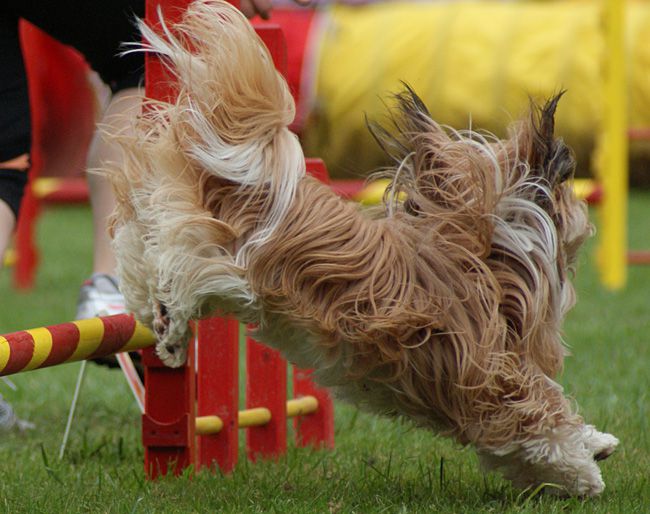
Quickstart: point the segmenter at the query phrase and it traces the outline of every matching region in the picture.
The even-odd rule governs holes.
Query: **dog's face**
[[[540,238],[535,246],[528,251],[526,257],[534,262],[534,266],[522,266],[513,263],[525,261],[522,255],[514,255],[512,251],[513,245],[500,249],[499,256],[513,261],[512,269],[517,271],[516,295],[527,290],[526,296],[533,302],[524,309],[515,309],[511,311],[514,327],[533,327],[528,333],[520,333],[523,340],[531,339],[529,346],[533,360],[547,376],[553,378],[562,370],[564,351],[556,351],[562,347],[561,327],[565,316],[575,303],[575,294],[572,282],[579,248],[594,231],[589,221],[585,202],[576,198],[572,185],[575,163],[573,154],[563,141],[554,135],[554,116],[561,93],[541,107],[532,106],[529,117],[511,128],[511,138],[504,144],[499,161],[503,170],[514,179],[515,187],[523,191],[517,195],[530,198],[539,212],[531,213],[526,224],[532,226],[539,217],[550,218],[549,229],[539,231]],[[517,180],[520,173],[526,174],[526,181]],[[520,165],[513,167],[512,163],[518,161]],[[526,170],[518,171],[522,165]]]

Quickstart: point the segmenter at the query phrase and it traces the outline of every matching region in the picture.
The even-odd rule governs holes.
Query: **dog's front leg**
[[[585,425],[581,418],[573,413],[559,386],[548,381],[535,380],[528,383],[527,394],[514,401],[506,400],[494,407],[493,418],[500,421],[490,428],[490,423],[483,425],[481,434],[474,443],[483,466],[488,469],[499,471],[518,488],[533,488],[544,485],[547,492],[564,496],[588,497],[600,494],[605,487],[597,461],[605,459],[612,454],[619,442],[613,435],[598,432],[593,426]],[[497,442],[489,436],[508,424],[506,420],[510,420],[512,437],[507,441]]]
[[[599,495],[605,487],[597,461],[607,458],[615,449],[619,441],[612,435],[599,432],[589,425],[576,426],[559,426],[531,436],[516,443],[497,448],[479,450],[478,455],[483,467],[489,470],[498,470],[517,487],[523,489],[533,489],[539,486],[545,486],[545,492],[561,496],[570,496],[587,497]]]

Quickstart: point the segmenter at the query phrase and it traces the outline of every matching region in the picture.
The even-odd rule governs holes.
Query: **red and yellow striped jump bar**
[[[106,356],[111,354],[140,349],[155,345],[156,339],[152,332],[135,321],[132,315],[120,314],[112,316],[94,318],[0,335],[0,376],[5,376],[21,372],[77,361]]]

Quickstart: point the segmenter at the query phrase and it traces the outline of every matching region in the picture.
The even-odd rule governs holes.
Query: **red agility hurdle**
[[[191,351],[186,366],[176,369],[165,367],[153,353],[154,335],[128,314],[95,318],[0,335],[0,376],[4,376],[65,363],[105,356],[118,352],[142,349],[145,368],[145,413],[142,419],[142,434],[145,451],[145,468],[147,477],[152,478],[171,472],[178,474],[188,467],[213,467],[216,463],[223,472],[232,471],[238,459],[238,436],[240,428],[248,428],[246,443],[249,459],[277,458],[287,450],[287,418],[294,418],[297,445],[331,448],[334,444],[332,401],[325,391],[314,386],[305,371],[294,369],[294,399],[287,401],[287,365],[275,351],[263,346],[249,338],[247,344],[246,410],[239,410],[239,324],[233,320],[211,319],[197,323],[198,360]]]

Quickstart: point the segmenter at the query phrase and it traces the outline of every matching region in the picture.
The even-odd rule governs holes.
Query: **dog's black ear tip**
[[[550,110],[554,115],[558,104],[562,97],[566,94],[567,90],[563,89],[556,93],[550,98],[547,101],[545,105],[545,110]]]
[[[404,113],[412,113],[420,112],[428,117],[432,117],[427,107],[424,102],[416,92],[414,87],[408,82],[404,80],[399,81],[403,88],[401,92],[395,94],[394,96]]]
[[[526,153],[529,163],[537,175],[544,177],[553,185],[558,185],[573,177],[575,166],[575,157],[570,147],[564,142],[562,138],[555,135],[555,118],[558,105],[566,90],[561,90],[542,103],[535,102],[531,96],[530,100],[531,104],[529,122],[525,131],[529,136],[521,140],[527,147]]]
[[[565,91],[561,91],[549,99],[546,103],[543,108],[543,116],[547,118],[554,119],[556,114],[557,108],[560,100],[565,93]]]
[[[548,140],[552,139],[554,135],[556,111],[561,98],[566,94],[567,90],[562,89],[548,99],[542,104],[538,103],[532,96],[529,96],[531,119],[534,128],[539,137]]]

